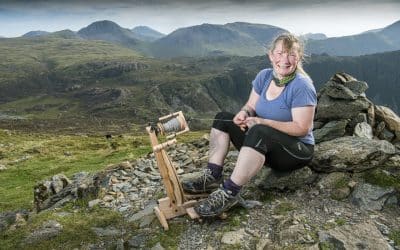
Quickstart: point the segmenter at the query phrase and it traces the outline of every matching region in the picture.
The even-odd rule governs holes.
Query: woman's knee
[[[229,120],[233,119],[234,115],[234,114],[224,111],[220,111],[222,112],[218,112],[215,116],[215,119],[222,120],[229,119]]]
[[[266,154],[268,150],[267,147],[268,136],[266,136],[268,133],[269,127],[263,125],[257,124],[250,128],[245,138],[243,145],[254,149],[263,154]]]
[[[221,131],[228,132],[228,126],[230,125],[228,121],[231,120],[233,120],[234,115],[231,113],[222,111],[216,114],[214,120],[212,127]]]

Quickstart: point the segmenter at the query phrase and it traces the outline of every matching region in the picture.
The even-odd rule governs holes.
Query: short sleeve
[[[265,80],[267,75],[269,72],[269,70],[267,69],[263,69],[265,70],[260,71],[252,82],[253,88],[255,92],[259,95],[261,95],[263,88],[265,84]]]
[[[302,80],[302,84],[298,84],[298,86],[295,90],[293,94],[292,104],[291,107],[293,108],[297,107],[312,106],[316,106],[317,104],[317,98],[316,91],[314,87],[311,82],[303,81]]]

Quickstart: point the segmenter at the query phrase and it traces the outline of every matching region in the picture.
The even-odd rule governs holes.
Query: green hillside
[[[269,66],[265,56],[252,57],[222,56],[160,60],[145,57],[133,50],[109,43],[72,38],[61,38],[54,35],[36,38],[0,39],[0,50],[5,52],[4,59],[0,63],[0,127],[21,126],[27,129],[66,128],[72,132],[75,128],[90,130],[95,128],[100,130],[129,128],[130,124],[145,124],[169,113],[181,110],[188,116],[199,119],[192,122],[192,128],[210,126],[210,120],[198,120],[205,118],[212,118],[219,110],[237,111],[246,100],[251,88],[251,83],[258,71]],[[338,71],[344,71],[361,80],[367,81],[370,87],[367,91],[368,97],[378,104],[387,105],[397,112],[400,102],[396,93],[399,77],[397,67],[400,56],[400,51],[365,56],[351,57],[312,56],[304,66],[314,80],[317,89]],[[18,121],[3,118],[23,118]]]

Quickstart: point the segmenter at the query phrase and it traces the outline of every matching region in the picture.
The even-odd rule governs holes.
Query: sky
[[[52,32],[67,29],[76,31],[96,21],[103,20],[113,21],[125,28],[131,28],[142,25],[147,26],[165,34],[169,33],[179,28],[207,23],[216,24],[223,24],[238,21],[273,25],[290,31],[298,35],[309,33],[323,33],[329,37],[351,35],[374,29],[382,28],[400,20],[400,0],[337,0],[333,1],[323,0],[204,0],[110,0],[66,0],[0,0],[0,37],[17,37],[34,30],[40,30]]]

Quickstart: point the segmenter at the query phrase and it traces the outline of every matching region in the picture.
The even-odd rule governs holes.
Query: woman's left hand
[[[247,117],[245,121],[246,125],[248,128],[249,129],[253,126],[257,124],[261,124],[262,123],[262,119],[258,117]]]

